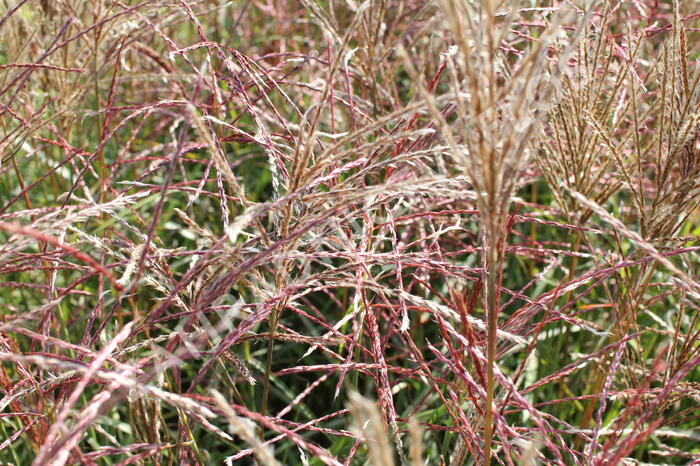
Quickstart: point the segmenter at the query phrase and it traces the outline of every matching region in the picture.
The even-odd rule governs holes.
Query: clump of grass
[[[67,2],[8,1],[0,20],[0,354],[0,460],[17,464],[627,464],[633,462],[682,464],[700,458],[696,443],[699,352],[697,254],[700,183],[697,17],[690,4],[655,2],[546,4],[403,0],[355,2],[213,2],[185,0]]]

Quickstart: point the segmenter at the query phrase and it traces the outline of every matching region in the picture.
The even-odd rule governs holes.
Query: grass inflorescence
[[[277,1],[142,0],[0,0],[0,229],[0,463],[17,465],[122,464],[537,465],[689,464],[700,461],[700,292],[698,242],[700,235],[700,18],[696,3],[646,0],[531,3],[457,0]]]

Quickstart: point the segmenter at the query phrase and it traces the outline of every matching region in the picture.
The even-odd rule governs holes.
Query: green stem
[[[286,300],[283,304],[277,307],[273,308],[270,320],[270,325],[267,351],[264,377],[261,400],[261,408],[260,412],[262,416],[266,416],[269,393],[269,389],[271,374],[272,357],[274,346],[275,333],[279,320],[280,315],[286,304]]]

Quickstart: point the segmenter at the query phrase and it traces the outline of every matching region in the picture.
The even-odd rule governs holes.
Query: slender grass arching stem
[[[270,319],[270,334],[268,339],[264,378],[261,399],[261,413],[264,417],[267,412],[267,406],[269,395],[269,387],[271,374],[272,358],[274,347],[275,332],[278,324],[280,315],[284,305],[282,305],[273,309]]]
[[[484,440],[484,464],[491,464],[491,457],[493,430],[493,404],[495,388],[494,366],[496,357],[496,342],[499,306],[498,293],[498,286],[499,264],[497,246],[497,241],[494,235],[490,235],[487,241],[488,254],[487,258],[486,295],[487,307],[486,311],[487,315],[487,341],[486,394]]]

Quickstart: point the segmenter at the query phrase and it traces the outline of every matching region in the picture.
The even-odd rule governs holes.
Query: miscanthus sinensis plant
[[[370,464],[374,465],[551,464],[559,465],[686,464],[700,461],[700,343],[698,257],[700,178],[700,17],[697,1],[473,2],[465,0],[272,1],[178,0],[0,0],[0,425],[0,462],[14,465],[115,464]]]

